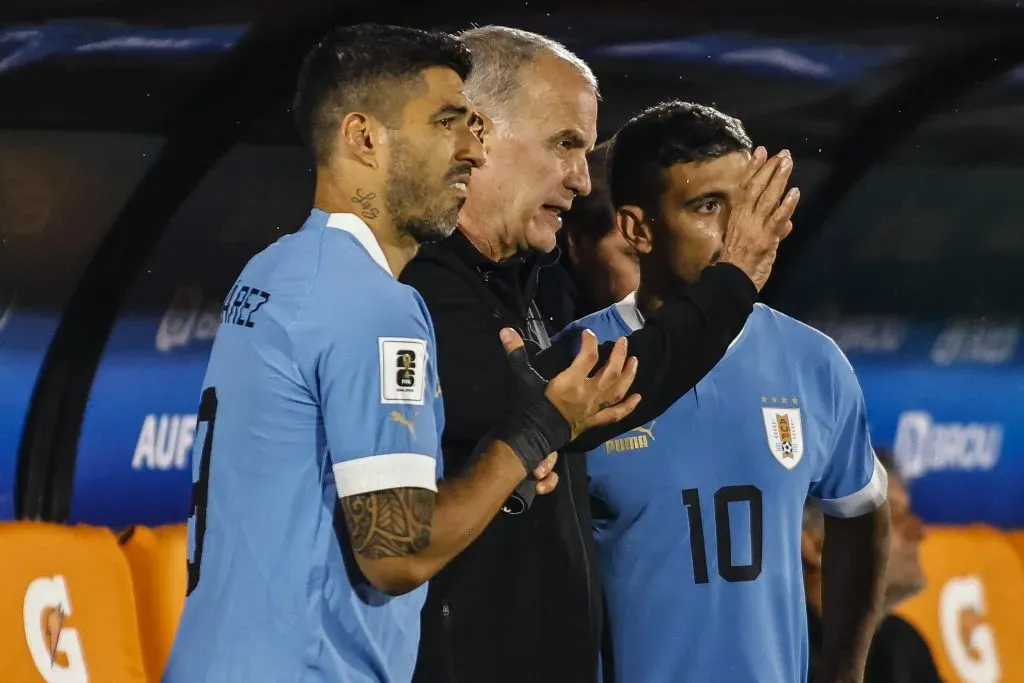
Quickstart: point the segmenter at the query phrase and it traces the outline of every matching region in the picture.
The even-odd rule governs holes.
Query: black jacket
[[[422,616],[422,633],[415,680],[424,683],[594,683],[601,626],[601,602],[588,499],[585,457],[569,454],[558,459],[559,486],[554,493],[537,498],[528,510],[509,505],[471,546],[431,581]],[[519,329],[536,370],[549,379],[569,365],[574,355],[572,339],[548,348],[549,337],[575,318],[571,297],[545,296],[547,310],[541,311],[535,301],[540,278],[557,281],[556,254],[518,256],[496,264],[477,251],[459,230],[441,243],[424,247],[399,279],[415,287],[424,298],[434,324],[446,426],[442,441],[446,475],[457,474],[502,412],[509,371],[497,331],[506,325]],[[729,264],[714,265],[677,300],[666,302],[629,341],[629,352],[639,358],[639,372],[633,388],[644,396],[639,408],[622,423],[584,434],[571,447],[585,451],[656,417],[693,386],[717,363],[751,311],[757,293],[745,274]],[[612,345],[602,345],[603,358]]]
[[[889,615],[882,620],[872,639],[865,671],[865,683],[942,683],[929,647],[921,635],[910,623],[895,615]],[[808,606],[809,645],[812,682],[814,670],[823,643],[822,624],[821,619],[815,611]]]

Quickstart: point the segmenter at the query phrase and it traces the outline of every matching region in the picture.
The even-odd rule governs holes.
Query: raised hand
[[[752,156],[747,174],[741,186],[740,200],[734,205],[726,231],[720,261],[732,263],[745,272],[760,292],[769,277],[779,244],[793,230],[791,219],[800,198],[799,188],[786,189],[793,166],[791,154],[786,149],[768,160],[764,147],[758,147]]]

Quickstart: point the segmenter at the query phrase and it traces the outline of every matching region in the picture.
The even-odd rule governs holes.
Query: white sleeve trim
[[[421,488],[437,492],[436,459],[427,455],[412,453],[391,453],[360,458],[334,464],[333,471],[339,498],[395,488]]]
[[[837,499],[819,499],[819,503],[824,514],[835,517],[851,518],[866,514],[878,508],[887,498],[887,490],[888,476],[884,467],[877,458],[873,456],[874,464],[872,474],[870,479],[865,486],[855,493]]]

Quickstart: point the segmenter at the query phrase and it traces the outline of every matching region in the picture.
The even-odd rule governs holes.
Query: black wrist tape
[[[493,430],[492,435],[495,439],[503,441],[511,447],[525,467],[528,479],[532,479],[532,472],[548,455],[567,444],[571,439],[571,429],[569,424],[558,410],[544,395],[540,394],[533,400],[505,416]]]

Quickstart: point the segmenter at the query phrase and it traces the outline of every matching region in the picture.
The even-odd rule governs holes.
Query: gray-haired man
[[[505,325],[520,330],[537,371],[548,377],[571,362],[573,343],[550,346],[549,336],[577,317],[575,310],[541,310],[535,300],[541,271],[557,259],[556,234],[573,199],[591,191],[586,156],[597,140],[598,83],[589,66],[559,43],[526,31],[490,26],[469,30],[461,36],[473,54],[473,74],[466,84],[466,95],[493,126],[484,140],[488,163],[473,173],[457,232],[438,244],[425,247],[401,277],[420,291],[434,320],[446,420],[443,442],[446,474],[457,473],[473,455],[473,446],[496,424],[514,388],[496,332]],[[596,679],[601,619],[601,603],[590,524],[585,459],[569,453],[558,462],[559,488],[531,504],[515,496],[473,545],[432,581],[422,619],[423,625],[416,680],[426,682],[589,683]],[[700,280],[669,302],[629,338],[629,353],[639,359],[639,372],[631,390],[644,397],[631,418],[607,428],[584,434],[575,445],[581,452],[653,419],[696,384],[717,362],[742,327],[769,272],[795,202],[788,203],[781,224],[754,218],[749,206],[780,203],[784,189],[756,193],[734,211],[717,265],[707,268]],[[755,157],[759,180],[790,172],[762,150]]]

